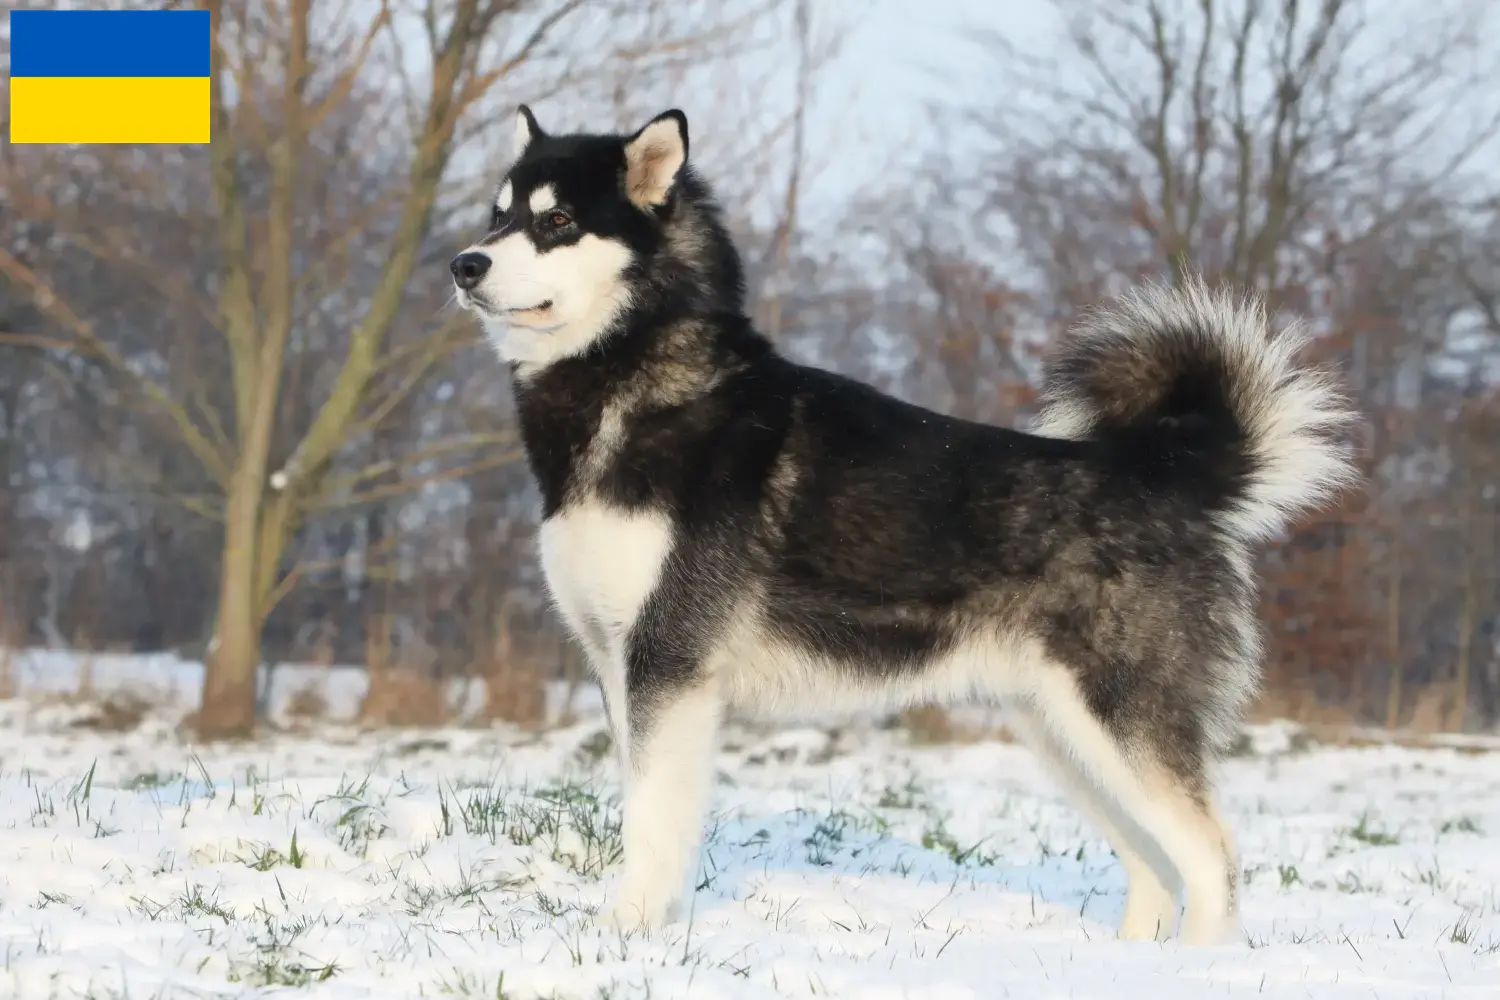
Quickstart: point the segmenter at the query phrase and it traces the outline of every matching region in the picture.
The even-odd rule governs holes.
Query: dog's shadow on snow
[[[1125,878],[1112,855],[1058,854],[1039,853],[1033,861],[1017,862],[1009,859],[1036,853],[1034,845],[988,842],[965,844],[954,839],[940,826],[927,828],[917,837],[902,835],[879,814],[834,808],[823,811],[795,810],[774,815],[735,813],[716,816],[705,841],[697,882],[698,891],[727,899],[742,898],[757,885],[786,876],[812,876],[814,881],[908,883],[1021,897],[1029,905],[1068,910],[1105,923],[1117,918],[1123,905]]]

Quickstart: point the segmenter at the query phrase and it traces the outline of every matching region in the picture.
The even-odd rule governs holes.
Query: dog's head
[[[648,296],[672,257],[705,249],[702,241],[683,240],[684,235],[718,225],[712,205],[687,166],[688,133],[685,115],[677,109],[663,113],[632,134],[547,134],[530,111],[523,105],[516,115],[515,158],[496,192],[485,237],[450,261],[459,304],[477,314],[500,355],[526,372],[581,353],[621,325],[626,314]]]

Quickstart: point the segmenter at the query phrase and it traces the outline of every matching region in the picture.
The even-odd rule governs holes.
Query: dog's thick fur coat
[[[1148,288],[1094,314],[1062,343],[1046,370],[1037,434],[952,419],[780,356],[746,318],[740,261],[707,188],[688,163],[686,118],[670,111],[633,135],[547,135],[525,108],[517,119],[517,158],[502,183],[487,236],[452,263],[461,302],[476,312],[512,369],[525,450],[542,495],[541,555],[550,592],[601,681],[625,776],[624,871],[613,917],[624,926],[657,926],[671,917],[696,860],[718,723],[726,706],[775,715],[984,700],[1013,709],[1015,729],[1036,749],[1115,845],[1131,884],[1120,935],[1160,939],[1177,926],[1176,890],[1186,892],[1180,932],[1190,943],[1226,942],[1237,933],[1235,848],[1212,803],[1206,767],[1232,737],[1257,680],[1260,649],[1252,549],[1355,479],[1343,435],[1353,415],[1327,375],[1297,363],[1298,332],[1273,328],[1260,305],[1202,287]]]

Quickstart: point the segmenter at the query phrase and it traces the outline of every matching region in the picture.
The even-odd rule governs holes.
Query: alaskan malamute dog
[[[686,116],[669,110],[633,134],[547,134],[524,106],[516,118],[515,158],[497,191],[486,235],[450,262],[460,304],[475,313],[511,370],[526,453],[542,495],[541,557],[550,593],[600,678],[625,777],[623,874],[611,916],[621,926],[653,928],[672,918],[696,861],[720,717],[726,707],[773,714],[983,701],[1013,709],[1015,730],[1046,760],[1112,842],[1129,877],[1121,937],[1164,938],[1177,922],[1176,889],[1186,896],[1179,935],[1189,943],[1222,943],[1237,937],[1237,863],[1231,836],[1214,809],[1206,768],[1234,734],[1257,680],[1260,649],[1253,550],[1356,478],[1344,436],[1354,416],[1331,378],[1297,362],[1298,333],[1273,329],[1261,305],[1191,283],[1139,292],[1093,315],[1063,342],[1045,372],[1039,425],[1032,434],[954,419],[781,356],[747,319],[741,263],[707,186],[689,164]]]

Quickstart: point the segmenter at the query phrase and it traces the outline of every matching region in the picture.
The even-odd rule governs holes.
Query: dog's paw
[[[604,926],[622,933],[647,933],[659,929],[671,921],[671,906],[646,907],[638,903],[629,903],[620,898],[602,915],[600,923]]]
[[[673,919],[677,901],[674,894],[652,887],[644,886],[627,876],[622,882],[613,904],[605,913],[601,922],[605,925],[621,932],[649,932],[659,929]]]

